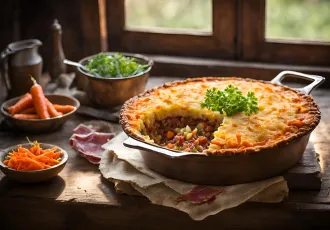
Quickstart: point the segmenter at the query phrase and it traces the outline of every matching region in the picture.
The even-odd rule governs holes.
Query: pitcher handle
[[[4,83],[8,93],[9,90],[11,89],[9,81],[6,75],[6,64],[8,55],[11,53],[9,49],[7,47],[2,53],[1,51],[0,58],[0,73],[2,77]]]

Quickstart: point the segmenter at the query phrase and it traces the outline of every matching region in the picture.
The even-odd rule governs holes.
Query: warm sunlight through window
[[[309,40],[330,41],[330,0],[289,0],[291,1],[283,0],[266,0],[266,38],[300,39]]]
[[[125,0],[126,18],[126,27],[129,29],[145,29],[149,30],[162,28],[178,30],[189,30],[205,32],[212,32],[212,0],[179,0],[181,1],[173,0]]]

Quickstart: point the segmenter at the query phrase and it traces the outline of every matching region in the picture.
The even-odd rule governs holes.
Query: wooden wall
[[[33,0],[13,0],[9,1],[2,1],[0,9],[0,29],[1,33],[0,40],[0,52],[5,49],[8,44],[14,41],[33,38],[39,39],[43,44],[39,49],[44,61],[43,71],[47,71],[47,67],[50,59],[51,43],[51,26],[54,19],[57,18],[62,26],[62,39],[64,51],[67,58],[71,60],[77,61],[85,56],[94,54],[101,51],[100,24],[98,11],[98,0]],[[0,102],[4,92],[3,82],[0,80]]]
[[[40,48],[40,53],[44,60],[44,66],[43,70],[47,72],[47,67],[50,59],[51,41],[51,24],[56,17],[62,26],[62,37],[64,52],[68,59],[76,61],[86,56],[105,50],[108,44],[110,50],[118,50],[116,46],[111,46],[111,42],[115,41],[123,26],[123,16],[120,12],[124,11],[122,2],[118,0],[23,0],[2,1],[0,9],[0,52],[11,42],[24,39],[35,38],[42,40],[43,44]],[[266,80],[273,78],[276,73],[283,69],[291,69],[308,73],[318,74],[329,77],[330,71],[329,67],[319,68],[311,68],[276,65],[269,66],[262,63],[257,64],[245,62],[240,64],[235,61],[214,63],[214,61],[208,61],[202,60],[200,67],[195,60],[186,59],[181,62],[176,61],[177,58],[170,57],[164,61],[160,56],[160,60],[155,57],[155,67],[152,72],[153,75],[163,76],[170,75],[185,77],[189,77],[211,75],[223,76],[225,74],[256,78],[260,77]],[[105,2],[107,6],[107,16],[100,21],[100,13],[102,16],[105,12],[99,10],[99,4],[104,6]],[[0,102],[4,94],[4,85],[0,78]],[[109,40],[106,39],[106,32],[107,26],[105,20],[112,30],[108,30],[108,34]],[[195,63],[192,67],[189,63]],[[73,70],[69,67],[69,71]]]
[[[64,51],[67,58],[76,61],[84,57],[95,53],[101,51],[100,30],[98,8],[98,0],[46,0],[31,0],[27,1],[23,0],[14,0],[10,1],[5,1],[0,9],[0,29],[1,33],[0,40],[0,49],[2,50],[11,42],[24,39],[36,38],[40,40],[44,43],[40,48],[40,52],[44,59],[46,68],[47,66],[51,48],[51,24],[56,17],[62,26],[62,38]]]

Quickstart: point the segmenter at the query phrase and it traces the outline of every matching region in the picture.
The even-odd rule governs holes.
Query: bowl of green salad
[[[143,92],[145,88],[149,75],[153,65],[153,61],[142,55],[110,52],[103,52],[98,54],[87,57],[78,62],[86,68],[77,67],[79,72],[87,78],[87,82],[85,90],[88,97],[95,107],[106,108],[112,108],[116,106],[121,105],[127,100]]]

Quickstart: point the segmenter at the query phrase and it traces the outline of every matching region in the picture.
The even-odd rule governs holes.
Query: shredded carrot
[[[42,149],[37,141],[36,141],[31,144],[30,149],[19,146],[16,150],[12,150],[3,162],[6,166],[12,169],[23,171],[29,171],[46,169],[51,167],[60,163],[60,159],[62,155],[62,152],[57,150],[57,148],[55,147],[48,149]]]

